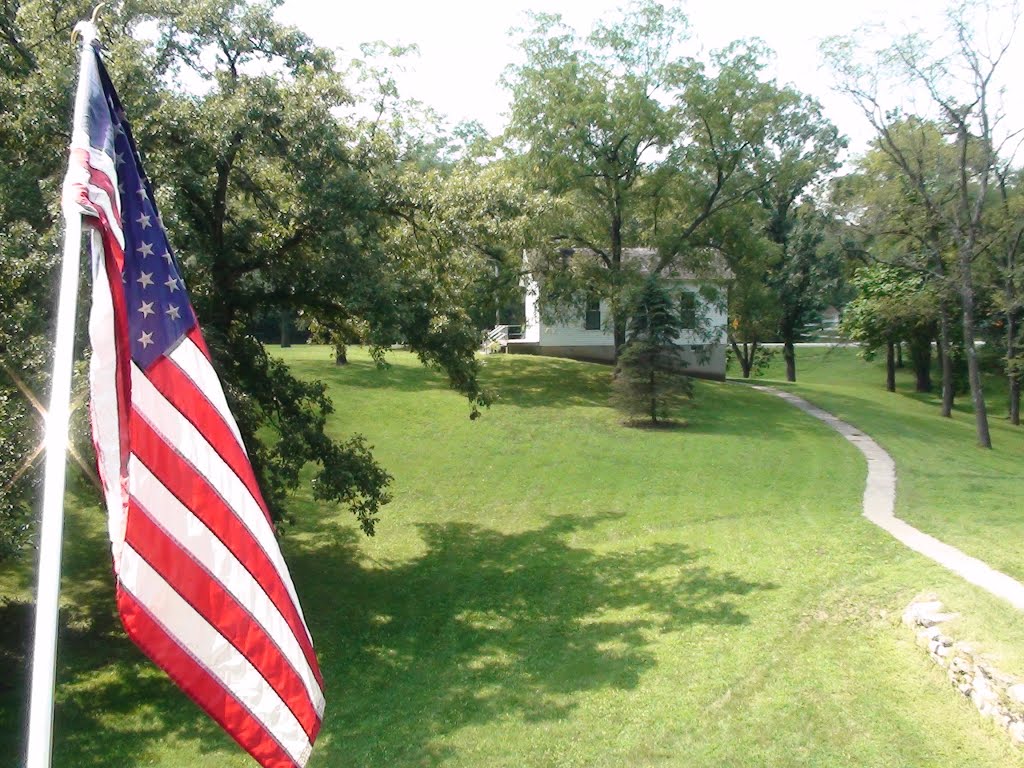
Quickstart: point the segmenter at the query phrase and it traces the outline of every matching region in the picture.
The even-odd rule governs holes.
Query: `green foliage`
[[[809,202],[795,208],[785,226],[787,231],[782,242],[783,250],[779,265],[771,271],[768,281],[779,303],[779,337],[784,341],[792,342],[803,340],[803,330],[818,320],[822,311],[842,294],[844,281],[844,264],[841,252],[828,238],[829,220]]]
[[[842,329],[845,336],[861,343],[863,352],[869,359],[881,348],[890,343],[922,337],[930,343],[936,333],[937,302],[920,274],[881,264],[859,269],[852,280],[858,291],[857,297],[846,305],[842,321]]]
[[[42,439],[42,420],[28,397],[46,402],[50,363],[50,328],[55,319],[54,300],[48,297],[55,283],[61,243],[54,224],[59,217],[59,192],[68,141],[75,52],[68,42],[71,26],[87,12],[84,4],[31,1],[0,5],[0,154],[4,159],[0,185],[0,345],[0,559],[32,541],[32,520],[41,484],[42,462],[36,450]]]
[[[838,88],[855,102],[876,132],[875,148],[906,196],[896,207],[907,210],[915,224],[900,234],[917,239],[930,258],[929,270],[954,287],[960,302],[961,325],[979,446],[991,448],[990,432],[975,341],[980,327],[984,325],[985,301],[982,279],[992,241],[1003,240],[1008,232],[992,233],[992,209],[999,206],[996,185],[1013,163],[1013,150],[1003,137],[997,97],[1003,87],[1006,55],[1019,21],[1018,4],[971,0],[956,0],[946,9],[944,30],[931,40],[920,33],[897,36],[880,50],[852,36],[827,40],[822,48],[838,78]],[[927,93],[922,104],[904,93]],[[1006,357],[1014,357],[1012,339],[1007,345]],[[942,311],[944,337],[948,314]],[[949,414],[948,398],[942,412]]]
[[[764,375],[771,365],[778,352],[777,348],[751,344],[747,348],[745,363],[746,370],[743,371],[744,366],[741,362],[741,369],[744,373],[745,378]],[[741,345],[737,343],[729,346],[726,353],[727,369],[733,369],[735,363],[743,353]],[[740,348],[739,354],[736,349]]]
[[[298,318],[305,326],[315,321],[330,333],[354,330],[381,353],[395,343],[407,344],[427,364],[445,371],[451,385],[468,397],[472,417],[490,400],[478,381],[479,320],[470,308],[498,290],[479,279],[521,252],[522,221],[509,212],[533,205],[496,169],[476,177],[471,159],[454,171],[452,157],[486,151],[486,142],[471,125],[449,140],[428,109],[406,110],[382,61],[405,51],[366,47],[364,62],[342,62],[298,31],[275,22],[276,3],[233,0],[165,0],[105,9],[100,21],[105,57],[133,127],[213,357],[275,520],[289,520],[289,499],[299,487],[305,465],[313,462],[317,498],[350,508],[368,534],[388,496],[389,479],[361,437],[327,438],[323,424],[332,407],[321,386],[300,382],[269,359],[253,332],[268,317]],[[29,0],[0,7],[0,148],[12,166],[0,179],[0,356],[35,393],[45,390],[50,279],[58,235],[57,199],[66,156],[76,55],[67,38],[75,22],[90,15],[91,4]],[[2,467],[17,468],[37,445],[35,416],[9,378],[0,373]],[[31,471],[3,493],[0,538],[18,535],[30,507],[36,475]],[[372,100],[376,118],[355,116],[353,92]],[[148,40],[132,37],[142,21],[147,22]]]
[[[683,364],[677,340],[684,327],[679,308],[667,290],[654,278],[648,278],[631,302],[627,342],[620,351],[612,389],[612,404],[631,417],[644,417],[653,425],[670,418],[682,402],[693,395],[691,379],[680,372]]]
[[[623,246],[644,244],[650,234],[641,230],[640,218],[652,194],[642,188],[658,165],[656,155],[669,146],[679,130],[667,98],[678,90],[684,70],[675,49],[686,33],[686,19],[678,9],[649,1],[636,4],[612,24],[601,23],[583,40],[556,16],[535,13],[532,28],[523,32],[520,42],[526,61],[507,70],[504,80],[513,97],[506,139],[512,151],[520,153],[517,162],[519,174],[537,189],[554,196],[560,203],[558,211],[539,223],[548,242],[536,252],[530,271],[545,284],[541,300],[554,306],[575,304],[582,294],[595,293],[610,302],[618,345],[624,340],[624,304],[635,285],[623,269]],[[595,257],[573,273],[562,267],[561,248],[588,249]],[[557,238],[557,249],[549,244]]]
[[[628,300],[645,277],[622,256],[625,246],[655,246],[660,256],[648,271],[661,276],[676,267],[707,267],[709,253],[723,254],[735,277],[735,301],[729,300],[737,338],[762,340],[777,331],[777,300],[767,278],[778,250],[755,241],[763,236],[762,227],[785,227],[795,200],[834,166],[843,141],[812,99],[763,78],[768,51],[756,42],[737,42],[700,60],[683,55],[679,47],[690,31],[679,7],[650,1],[631,5],[614,23],[602,23],[583,39],[554,16],[538,14],[520,40],[526,61],[507,70],[505,82],[512,94],[511,118],[506,137],[511,149],[519,152],[519,171],[532,184],[556,197],[557,206],[541,225],[549,241],[531,255],[530,270],[542,285],[542,312],[578,305],[583,295],[595,292],[610,304],[616,345],[624,343]],[[588,255],[584,258],[563,259],[564,248]]]

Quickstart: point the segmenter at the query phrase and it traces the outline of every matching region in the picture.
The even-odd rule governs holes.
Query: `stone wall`
[[[1024,684],[997,669],[974,650],[970,644],[955,639],[943,631],[943,625],[957,615],[944,612],[942,603],[931,597],[913,601],[904,612],[903,623],[915,631],[918,644],[927,650],[933,661],[945,669],[951,685],[971,701],[982,715],[991,719],[1006,730],[1012,742],[1024,746]]]

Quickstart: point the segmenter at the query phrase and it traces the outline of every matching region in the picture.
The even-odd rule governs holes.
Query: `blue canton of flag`
[[[111,125],[103,138],[104,150],[114,162],[117,176],[124,238],[124,262],[122,277],[127,304],[126,308],[132,359],[144,369],[170,351],[197,322],[185,290],[185,286],[157,209],[151,185],[142,170],[142,164],[127,121],[116,94],[111,87],[104,87]]]

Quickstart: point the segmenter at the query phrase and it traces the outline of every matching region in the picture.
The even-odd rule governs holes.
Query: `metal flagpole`
[[[62,535],[69,408],[82,230],[81,214],[76,212],[67,217],[60,287],[50,406],[46,419],[46,458],[40,540],[28,739],[27,768],[49,768],[52,737],[52,723]]]
[[[26,768],[49,768],[51,764],[53,708],[64,502],[67,444],[82,233],[82,214],[68,206],[65,210],[65,233],[58,305],[50,404],[46,420],[46,455],[39,551],[38,580],[35,620]],[[79,91],[76,100],[76,115],[82,96],[82,85],[79,77]]]

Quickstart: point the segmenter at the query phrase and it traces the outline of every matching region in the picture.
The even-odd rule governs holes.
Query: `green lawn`
[[[391,369],[379,370],[357,350],[349,367],[336,369],[326,348],[295,347],[283,353],[298,373],[327,379],[337,407],[333,428],[364,433],[395,478],[394,495],[374,539],[362,538],[348,514],[326,514],[306,497],[284,546],[327,677],[328,710],[311,766],[903,766],[1024,767],[1024,755],[952,690],[899,623],[902,610],[917,593],[932,590],[965,616],[962,626],[1006,667],[1024,657],[1024,624],[1003,605],[910,552],[859,516],[865,470],[861,455],[833,432],[779,400],[736,385],[699,383],[686,430],[625,430],[607,405],[608,368],[565,361],[511,356],[488,357],[485,377],[501,399],[474,423],[463,400],[406,354],[395,354]],[[114,618],[101,512],[78,498],[69,517],[55,765],[89,768],[142,765],[205,768],[251,764],[124,641]],[[0,590],[14,601],[0,608],[0,761],[15,766],[20,748],[24,653],[16,645],[30,577],[27,568],[9,568],[0,575]]]
[[[1006,381],[992,378],[985,381],[993,446],[992,451],[976,448],[974,417],[968,394],[958,398],[952,419],[941,419],[939,392],[926,396],[915,393],[911,370],[898,370],[896,393],[884,390],[884,365],[880,362],[864,362],[853,348],[802,348],[798,350],[798,383],[785,385],[781,354],[763,378],[792,390],[867,432],[892,454],[897,466],[898,484],[896,514],[908,522],[1019,579],[1024,581],[1024,428],[1011,426],[1007,420]]]

